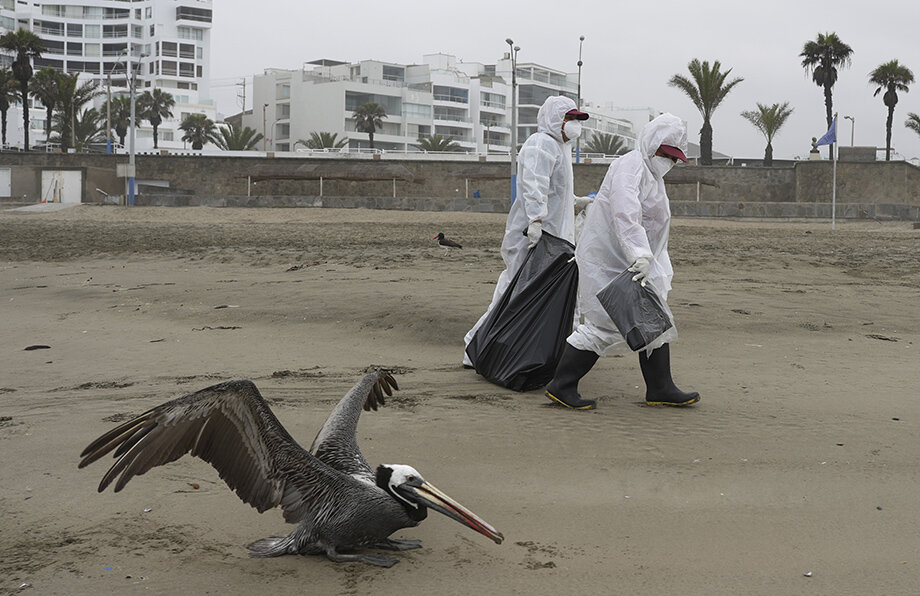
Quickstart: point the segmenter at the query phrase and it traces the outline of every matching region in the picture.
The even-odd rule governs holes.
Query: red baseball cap
[[[684,162],[688,162],[688,160],[684,153],[678,148],[673,146],[661,144],[660,146],[660,150],[667,155],[671,157],[676,158]]]
[[[589,114],[575,109],[573,109],[566,112],[566,115],[573,116],[577,120],[586,120],[589,118]]]

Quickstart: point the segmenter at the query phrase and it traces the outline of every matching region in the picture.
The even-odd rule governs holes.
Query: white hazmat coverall
[[[571,147],[562,140],[562,126],[567,112],[576,109],[576,103],[568,97],[551,96],[542,105],[537,116],[538,130],[524,142],[518,155],[516,198],[512,205],[507,218],[501,253],[506,268],[499,276],[492,300],[486,311],[464,338],[465,348],[506,290],[526,257],[529,240],[525,234],[531,221],[542,220],[542,230],[574,244],[574,201]],[[463,364],[472,365],[464,351]]]
[[[626,346],[625,340],[595,295],[640,257],[650,259],[651,267],[647,280],[662,300],[669,316],[673,319],[665,301],[671,286],[673,271],[667,249],[670,219],[670,209],[663,178],[650,170],[651,160],[661,144],[677,147],[686,153],[688,144],[686,128],[680,119],[670,114],[662,114],[647,124],[640,134],[636,149],[617,159],[610,166],[595,199],[588,212],[576,249],[579,277],[578,311],[585,319],[567,339],[568,343],[579,350],[592,351],[601,356]],[[676,326],[647,346],[648,352],[677,338]]]

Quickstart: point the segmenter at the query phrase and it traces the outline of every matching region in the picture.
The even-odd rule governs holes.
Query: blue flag
[[[828,145],[836,143],[836,127],[837,117],[835,116],[830,127],[823,137],[817,140],[815,144],[817,146],[824,145]]]

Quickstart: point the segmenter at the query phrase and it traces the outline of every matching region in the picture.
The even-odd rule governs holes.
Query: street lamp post
[[[112,136],[111,113],[111,71],[107,75],[107,101],[106,105],[107,109],[107,116],[106,139],[107,140],[106,153],[111,155],[112,151]]]
[[[134,206],[135,198],[135,177],[136,173],[135,156],[136,116],[136,102],[137,70],[134,64],[133,58],[129,54],[128,59],[130,69],[129,78],[130,100],[130,120],[129,149],[128,182],[129,186],[128,201],[128,206]],[[138,62],[147,55],[141,53],[138,58]]]
[[[851,147],[855,146],[854,145],[855,125],[855,117],[851,116],[844,116],[844,118],[850,120],[851,122]]]
[[[585,36],[581,35],[579,39],[580,40],[579,47],[579,56],[577,64],[578,68],[577,89],[577,99],[576,101],[577,109],[580,110],[581,106],[580,102],[581,98],[581,71],[583,63],[582,60],[582,47]],[[576,141],[576,163],[580,163],[580,136]]]
[[[266,132],[266,112],[268,105],[266,102],[263,106],[263,152],[267,151],[266,145],[267,141]]]
[[[516,158],[517,136],[517,97],[516,66],[517,62],[516,57],[520,47],[515,45],[512,39],[505,38],[511,50],[510,54],[512,71],[512,102],[511,147],[510,155],[511,167],[511,202],[513,203],[516,197],[516,189],[517,167]]]

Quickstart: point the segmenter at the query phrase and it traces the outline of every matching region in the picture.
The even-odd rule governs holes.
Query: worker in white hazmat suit
[[[518,156],[516,198],[509,211],[501,251],[506,268],[499,276],[492,300],[486,311],[464,338],[465,347],[469,345],[476,332],[503,295],[521,266],[529,249],[536,245],[544,231],[574,244],[574,202],[571,146],[581,133],[581,122],[590,116],[586,113],[578,111],[574,100],[563,96],[551,96],[542,105],[537,116],[538,130],[523,143]],[[462,364],[469,367],[473,365],[465,351]]]
[[[679,159],[686,162],[687,135],[684,123],[672,114],[662,114],[650,122],[641,132],[636,149],[617,159],[611,164],[594,201],[589,208],[576,250],[579,273],[578,311],[584,318],[569,337],[553,380],[548,384],[546,394],[551,400],[574,409],[592,409],[596,401],[582,398],[577,391],[578,382],[593,366],[599,357],[618,349],[628,349],[624,339],[595,295],[626,269],[635,273],[632,280],[643,285],[650,284],[661,299],[668,315],[674,320],[666,303],[673,272],[667,249],[670,221],[670,210],[663,177]],[[699,401],[699,393],[684,393],[676,387],[671,377],[669,343],[678,335],[673,327],[639,352],[640,366],[647,386],[646,401],[648,405],[685,406]]]

